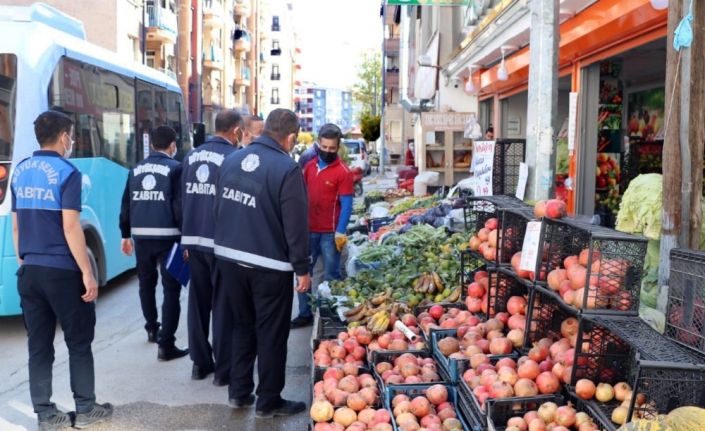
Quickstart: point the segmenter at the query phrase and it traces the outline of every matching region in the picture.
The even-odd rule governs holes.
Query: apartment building
[[[260,59],[258,91],[258,101],[259,113],[265,117],[271,110],[278,108],[294,109],[294,91],[297,72],[302,68],[297,58],[301,51],[298,47],[294,27],[292,2],[269,0],[259,0],[259,33]]]
[[[350,132],[353,127],[353,110],[352,93],[349,91],[338,89],[320,87],[310,82],[304,82],[297,86],[295,90],[295,111],[299,117],[302,131],[317,133],[322,126],[327,123],[332,123],[338,125],[344,133]]]

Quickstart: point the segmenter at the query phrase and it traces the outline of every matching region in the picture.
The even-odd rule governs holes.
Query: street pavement
[[[212,386],[211,377],[201,381],[191,381],[190,376],[192,363],[187,357],[168,362],[157,362],[157,345],[147,343],[139,304],[137,279],[133,271],[112,281],[102,289],[97,304],[97,320],[95,340],[93,344],[98,402],[112,402],[116,407],[112,421],[90,427],[96,431],[193,431],[224,430],[261,431],[308,430],[308,411],[292,417],[263,420],[254,418],[254,409],[232,410],[227,403],[227,388]],[[2,317],[0,323],[0,431],[36,430],[36,418],[31,405],[28,384],[26,334],[21,317]],[[291,330],[288,346],[286,386],[282,395],[288,399],[304,401],[310,406],[311,388],[311,354],[310,345],[311,327]],[[70,389],[67,352],[60,327],[55,338],[56,359],[54,367],[53,400],[61,410],[70,411],[75,409]],[[396,174],[392,171],[385,174],[374,174],[364,179],[363,188],[367,191],[394,188]],[[182,312],[177,337],[177,345],[186,347],[186,306],[187,290],[183,289],[181,298]],[[292,316],[296,315],[297,303],[295,298]]]
[[[89,428],[98,431],[193,431],[200,430],[307,430],[308,411],[289,418],[255,419],[253,407],[241,410],[232,410],[227,403],[227,388],[212,386],[212,374],[207,380],[195,381],[190,380],[191,362],[188,357],[167,362],[157,362],[157,345],[147,343],[139,304],[137,279],[132,272],[118,278],[102,289],[97,305],[96,337],[93,346],[96,374],[96,392],[99,402],[111,402],[117,407],[112,421]],[[0,406],[0,431],[36,430],[36,417],[32,410],[28,387],[26,337],[21,317],[0,318]],[[311,327],[291,330],[287,363],[287,378],[283,396],[288,399],[304,401],[310,406]],[[74,410],[68,375],[68,356],[61,332],[58,328],[55,341],[56,355],[54,370],[53,401],[61,408],[67,411]],[[177,345],[186,346],[186,304],[187,292],[184,288],[181,299],[182,309],[180,325],[177,334]]]

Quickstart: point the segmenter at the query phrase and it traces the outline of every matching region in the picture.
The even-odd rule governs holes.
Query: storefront
[[[653,8],[648,0],[600,0],[560,25],[559,60],[559,89],[557,115],[554,124],[556,135],[556,196],[566,199],[571,210],[581,214],[601,214],[604,224],[612,225],[621,194],[636,173],[658,169],[661,165],[653,154],[661,154],[658,145],[662,142],[667,13]],[[492,118],[496,137],[525,137],[530,48],[526,46],[506,57],[505,66],[508,75],[505,80],[498,80],[499,64],[476,72],[471,77],[479,89],[481,123],[486,116]],[[569,148],[568,129],[570,92],[576,93],[575,122],[577,131],[573,146]]]

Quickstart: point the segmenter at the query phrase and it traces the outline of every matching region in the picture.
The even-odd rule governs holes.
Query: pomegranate
[[[448,400],[448,392],[445,386],[440,384],[437,384],[430,387],[425,391],[425,395],[432,404],[438,406]]]
[[[334,422],[338,423],[344,427],[347,427],[357,420],[357,413],[351,409],[346,407],[343,407],[336,410],[333,417]]]
[[[606,383],[599,383],[596,388],[595,394],[595,398],[599,401],[603,403],[609,402],[614,398],[615,394],[614,390],[612,386]]]
[[[541,372],[539,365],[536,361],[532,360],[527,360],[521,365],[519,367],[517,371],[519,378],[524,379],[528,379],[532,380],[536,379]]]
[[[588,400],[592,399],[595,394],[596,390],[595,384],[591,381],[587,379],[581,379],[577,381],[575,388],[576,393],[581,399]]]
[[[577,319],[573,317],[566,318],[561,324],[561,335],[566,338],[570,338],[573,335],[577,333],[579,323]]]
[[[314,422],[326,422],[330,421],[333,417],[334,411],[333,405],[329,402],[324,400],[317,400],[312,403],[310,410],[310,416]]]
[[[573,407],[569,406],[560,406],[556,411],[555,417],[555,421],[560,425],[566,427],[570,427],[574,425],[576,420],[576,411]]]
[[[521,378],[514,384],[514,391],[517,397],[529,397],[538,395],[539,392],[536,384],[533,380],[526,378]]]
[[[536,383],[541,394],[550,394],[554,393],[558,391],[560,387],[560,383],[557,377],[553,373],[549,372],[542,372],[536,379]]]
[[[524,343],[524,339],[525,335],[524,330],[520,329],[511,329],[507,334],[506,338],[510,341],[514,348],[521,348]]]
[[[438,320],[443,314],[444,310],[442,306],[440,305],[434,305],[430,307],[429,311],[429,315],[435,319]]]
[[[508,338],[502,337],[498,337],[491,340],[489,348],[491,354],[496,355],[503,355],[511,353],[513,349],[513,344]]]
[[[410,410],[411,413],[418,418],[421,418],[428,415],[431,411],[431,404],[428,399],[422,396],[420,396],[415,398],[411,401]]]
[[[557,404],[553,402],[549,402],[542,404],[539,408],[537,412],[539,418],[545,422],[548,423],[554,422],[556,412],[558,408]]]

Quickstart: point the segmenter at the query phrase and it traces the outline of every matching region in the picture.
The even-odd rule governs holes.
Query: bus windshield
[[[11,161],[14,130],[16,103],[17,59],[14,54],[0,54],[0,161]]]

